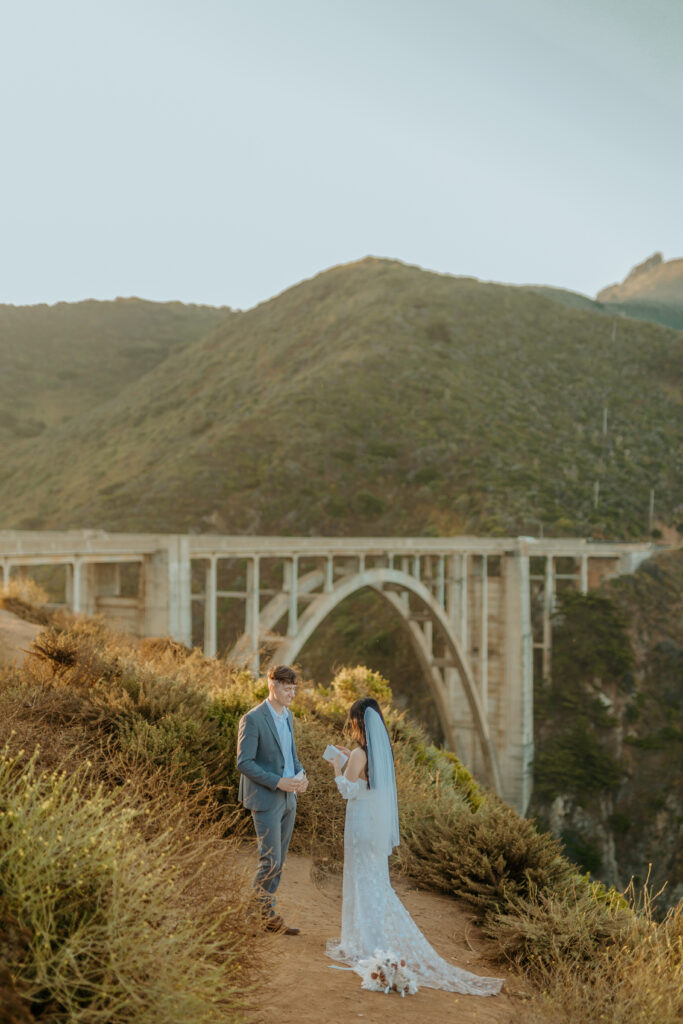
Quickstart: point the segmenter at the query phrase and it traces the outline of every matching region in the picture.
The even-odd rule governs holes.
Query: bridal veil
[[[377,840],[386,850],[387,856],[391,855],[393,848],[399,845],[400,841],[397,795],[393,754],[387,730],[381,716],[370,706],[365,712],[364,719],[367,748],[369,785],[375,796],[375,804],[377,811]]]

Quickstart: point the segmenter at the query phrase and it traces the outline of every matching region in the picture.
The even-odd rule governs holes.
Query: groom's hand
[[[279,779],[276,788],[286,792],[297,792],[301,791],[301,781],[297,780],[292,777],[283,777]]]
[[[308,787],[309,781],[307,776],[303,776],[305,777],[299,782],[299,786],[298,793],[305,793]]]

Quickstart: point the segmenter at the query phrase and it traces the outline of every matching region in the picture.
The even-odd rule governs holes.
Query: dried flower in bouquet
[[[393,952],[376,950],[373,957],[360,961],[359,966],[362,970],[362,988],[373,991],[381,991],[385,993],[397,992],[403,997],[407,994],[416,994],[419,989],[414,975],[407,966],[405,961]]]

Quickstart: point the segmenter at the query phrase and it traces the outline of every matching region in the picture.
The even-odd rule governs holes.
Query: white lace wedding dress
[[[342,928],[340,940],[327,942],[327,956],[350,966],[361,975],[360,961],[370,958],[378,951],[391,951],[405,960],[420,986],[467,994],[485,996],[498,994],[504,982],[500,979],[478,976],[454,966],[440,957],[426,940],[390,885],[386,844],[377,839],[386,833],[381,823],[386,810],[376,791],[371,790],[362,778],[352,782],[339,775],[335,780],[340,793],[347,800],[344,845]]]

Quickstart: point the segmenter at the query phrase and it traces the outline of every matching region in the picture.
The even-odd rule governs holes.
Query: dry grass
[[[45,607],[49,599],[47,591],[38,583],[29,577],[21,576],[13,576],[0,591],[0,607],[24,620],[43,625],[49,625],[53,618],[53,613]]]
[[[612,906],[610,914],[598,914],[585,892],[577,893],[575,903],[548,898],[491,922],[491,932],[518,958],[522,944],[529,942],[537,949],[542,946],[544,954],[524,963],[541,993],[541,998],[535,1002],[531,1019],[539,1024],[675,1024],[683,1018],[683,912],[681,906],[670,910],[662,922],[654,921],[652,903],[646,887],[639,899],[630,888],[623,907]]]
[[[49,628],[39,639],[40,656],[29,660],[25,670],[5,670],[0,691],[0,743],[9,737],[14,756],[6,754],[6,783],[12,786],[23,824],[0,836],[0,946],[9,970],[0,980],[3,1005],[16,1021],[110,1021],[235,1021],[248,1018],[258,947],[253,944],[253,924],[247,920],[251,890],[235,852],[241,837],[241,822],[217,805],[213,785],[186,777],[186,765],[156,764],[149,750],[129,740],[136,705],[153,719],[164,719],[159,676],[149,668],[149,678],[138,668],[135,686],[129,673],[135,645],[106,631],[99,622],[80,619],[71,632]],[[201,704],[196,693],[167,681],[168,699],[184,703],[189,716]],[[42,857],[22,857],[14,841],[24,828],[26,850],[39,844]],[[39,941],[40,935],[49,937],[50,955]],[[74,884],[79,869],[84,883]]]
[[[42,607],[48,602],[49,596],[46,590],[32,578],[24,576],[15,576],[10,578],[0,593],[0,599],[3,603],[7,601],[18,601],[34,607]]]
[[[248,888],[234,870],[226,872],[226,889],[231,901],[194,901],[189,914],[184,903],[220,843],[217,830],[209,825],[199,794],[169,793],[151,776],[142,788],[132,772],[125,784],[108,793],[89,778],[89,761],[75,774],[39,771],[36,752],[27,761],[22,750],[12,753],[6,746],[0,757],[0,788],[3,810],[0,820],[0,871],[4,919],[26,939],[8,959],[8,966],[20,997],[34,1013],[55,1020],[109,1024],[133,1020],[141,1024],[236,1021],[247,1017],[247,1000],[242,973],[249,958],[245,917]]]

